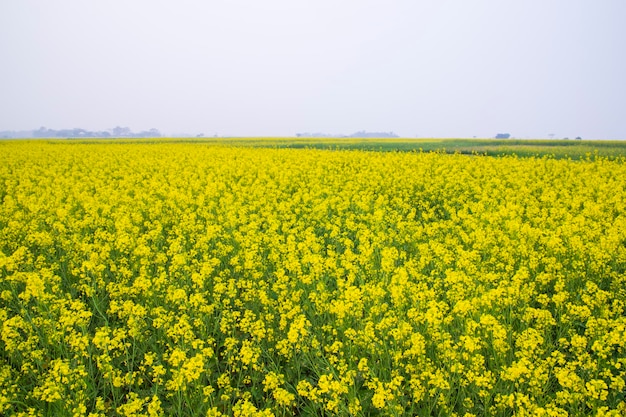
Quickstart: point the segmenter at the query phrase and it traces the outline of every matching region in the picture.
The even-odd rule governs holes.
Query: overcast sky
[[[179,133],[240,136],[294,136],[298,131],[349,134],[359,130],[393,132],[406,137],[491,137],[504,132],[523,138],[569,137],[626,139],[626,0],[345,0],[0,0],[0,130],[83,128],[97,131],[125,125],[135,131],[156,128],[167,135]]]

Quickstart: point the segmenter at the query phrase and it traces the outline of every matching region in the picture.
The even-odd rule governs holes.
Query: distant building
[[[508,133],[499,133],[494,137],[497,139],[508,139],[512,136]]]

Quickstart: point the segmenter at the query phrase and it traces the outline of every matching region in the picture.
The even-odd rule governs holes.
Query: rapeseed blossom
[[[7,142],[0,143],[0,415],[109,415],[288,416],[293,415],[626,416],[626,165],[623,160],[492,157],[442,154],[252,148],[191,143]]]

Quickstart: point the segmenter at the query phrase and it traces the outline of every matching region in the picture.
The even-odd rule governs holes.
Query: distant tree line
[[[30,131],[4,131],[0,132],[0,138],[26,138],[30,137],[37,138],[110,138],[125,137],[134,138],[157,137],[161,137],[161,133],[157,129],[153,128],[145,131],[133,132],[130,128],[118,126],[112,129],[101,131],[92,131],[80,128],[68,129],[50,129],[43,127]]]
[[[396,138],[400,137],[393,132],[374,132],[361,131],[348,135],[335,135],[323,133],[297,133],[296,136],[306,138],[314,137],[318,138],[327,137],[353,138]]]
[[[55,130],[42,127],[40,129],[33,131],[33,137],[47,137],[90,138],[127,137],[160,137],[161,133],[157,129],[153,128],[147,131],[133,132],[130,128],[118,126],[110,130],[104,131],[91,131],[79,128]]]

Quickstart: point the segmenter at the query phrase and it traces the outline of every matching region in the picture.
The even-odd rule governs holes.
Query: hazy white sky
[[[291,136],[298,132],[349,134],[359,130],[392,131],[406,137],[490,137],[506,131],[517,137],[569,137],[626,139],[626,0],[349,0],[0,0],[0,130],[34,129],[43,126],[54,129],[79,127],[97,131],[125,125],[136,131],[156,128],[167,134],[180,133],[255,136]]]

